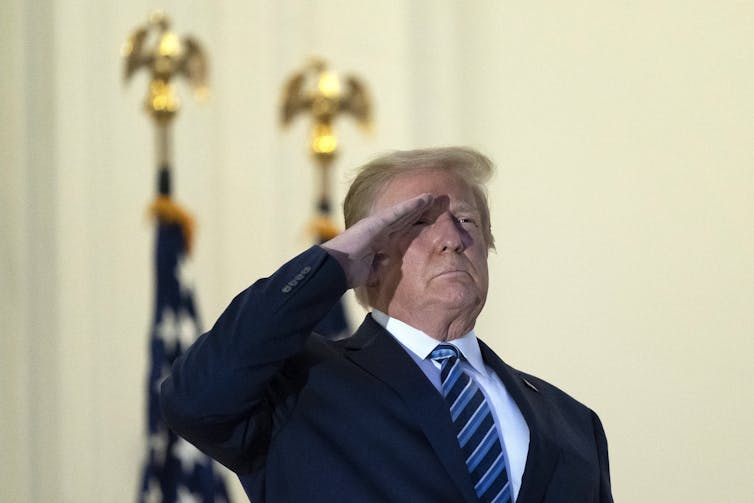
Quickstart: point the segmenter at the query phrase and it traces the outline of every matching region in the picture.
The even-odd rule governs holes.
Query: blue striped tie
[[[512,499],[510,485],[506,468],[505,456],[489,405],[477,383],[471,376],[461,369],[459,351],[451,344],[440,344],[430,353],[430,358],[441,365],[441,373],[442,393],[450,408],[451,418],[456,429],[458,439],[477,495],[481,503],[510,503]]]

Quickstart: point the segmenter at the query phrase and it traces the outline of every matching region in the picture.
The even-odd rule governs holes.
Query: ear
[[[366,287],[374,287],[379,285],[382,271],[387,264],[389,260],[388,256],[384,253],[378,252],[374,256],[369,273],[367,280]]]

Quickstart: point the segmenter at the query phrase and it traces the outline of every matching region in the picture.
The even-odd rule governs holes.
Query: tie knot
[[[459,353],[458,349],[454,346],[450,344],[440,344],[431,352],[429,356],[432,360],[437,362],[441,364],[447,360],[451,358],[459,358]]]

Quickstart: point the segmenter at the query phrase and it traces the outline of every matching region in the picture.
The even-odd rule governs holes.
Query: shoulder
[[[540,393],[548,397],[554,398],[572,403],[576,406],[586,406],[574,398],[568,393],[559,387],[537,376],[514,368],[512,368],[514,374],[518,375],[521,380],[528,385],[534,387]]]
[[[554,406],[577,410],[583,409],[588,410],[586,406],[560,388],[541,378],[529,373],[517,369],[501,359],[487,344],[479,340],[480,348],[486,364],[492,367],[497,373],[507,388],[515,395],[521,394],[520,398],[530,397],[536,403],[541,402],[536,397]]]
[[[517,402],[522,400],[529,404],[536,413],[543,413],[556,422],[589,424],[593,423],[594,412],[586,405],[574,397],[568,392],[542,378],[527,372],[522,371],[497,358],[497,363],[503,367],[496,367],[506,386]]]

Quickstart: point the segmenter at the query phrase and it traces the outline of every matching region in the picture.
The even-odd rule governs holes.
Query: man
[[[509,367],[473,333],[475,322],[485,303],[488,286],[487,254],[494,245],[484,184],[493,170],[488,158],[467,148],[449,148],[396,152],[363,166],[343,203],[347,229],[337,237],[294,258],[268,278],[259,280],[235,298],[214,326],[183,355],[162,387],[162,406],[169,424],[180,434],[238,474],[252,502],[568,502],[612,502],[606,440],[599,418],[590,410],[550,384]],[[333,344],[311,331],[348,288],[355,288],[360,301],[373,309],[352,338]]]

